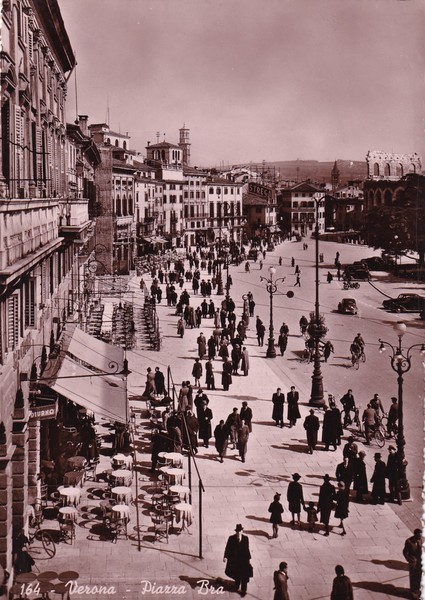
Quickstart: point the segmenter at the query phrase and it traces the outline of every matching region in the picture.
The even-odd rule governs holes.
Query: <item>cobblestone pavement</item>
[[[75,544],[59,544],[57,554],[51,561],[37,560],[39,570],[76,570],[79,574],[78,584],[90,588],[74,591],[71,598],[114,597],[119,599],[198,597],[238,598],[224,574],[223,552],[227,537],[233,533],[236,523],[242,523],[249,538],[254,576],[248,586],[247,598],[269,600],[273,598],[273,572],[282,560],[288,563],[290,600],[317,600],[329,598],[335,565],[343,564],[353,583],[355,600],[408,598],[408,570],[402,555],[403,542],[420,523],[420,493],[417,489],[413,501],[400,507],[391,504],[379,505],[350,503],[350,514],[346,522],[347,536],[341,536],[338,521],[332,517],[330,537],[324,537],[322,529],[310,534],[305,524],[301,529],[291,526],[286,499],[287,485],[295,471],[301,474],[305,500],[317,501],[323,474],[328,473],[333,477],[342,455],[341,450],[307,454],[302,422],[308,411],[311,365],[301,365],[294,352],[283,359],[265,360],[265,348],[259,349],[255,337],[255,327],[252,319],[247,341],[251,364],[248,377],[234,376],[230,392],[223,392],[220,383],[221,361],[214,360],[218,390],[207,393],[214,416],[213,427],[246,399],[254,412],[253,432],[250,436],[246,463],[241,463],[236,450],[229,450],[223,464],[219,463],[213,444],[207,449],[200,448],[196,460],[205,492],[199,492],[198,477],[192,464],[191,470],[192,498],[194,520],[188,531],[170,534],[168,542],[155,539],[149,513],[156,479],[150,472],[149,424],[145,417],[145,403],[139,400],[144,387],[146,368],[160,366],[164,372],[170,364],[175,383],[189,379],[196,351],[196,340],[199,330],[187,330],[182,341],[177,335],[174,311],[163,302],[157,307],[163,335],[162,351],[158,353],[136,349],[128,353],[129,365],[132,372],[128,379],[130,404],[136,415],[137,478],[140,525],[137,531],[136,507],[131,505],[131,520],[128,527],[129,540],[119,539],[115,544],[103,537],[99,524],[99,502],[106,484],[100,482],[85,482]],[[271,394],[281,385],[285,394],[293,383],[300,391],[301,418],[293,428],[277,428],[271,420]],[[290,254],[303,261],[303,285],[312,264],[301,251],[301,244],[285,243],[278,246],[274,256],[267,255],[264,269],[281,254],[287,262]],[[278,539],[271,539],[271,527],[267,510],[275,492],[280,492],[285,511]],[[241,315],[241,295],[248,290],[239,269],[231,267],[234,284],[232,295],[237,303],[237,315]],[[253,291],[266,322],[268,309],[266,296],[261,300],[258,276]],[[300,315],[295,310],[291,325],[290,350],[301,343],[295,327]],[[98,473],[111,467],[108,446],[105,442]],[[372,476],[374,447],[369,447],[366,458],[368,477]],[[208,338],[213,327],[212,320],[205,320],[201,328]],[[135,297],[140,294],[138,277],[129,282]],[[370,250],[358,247],[351,251],[356,255],[371,255]],[[346,390],[348,379],[335,384],[338,392]],[[99,591],[94,586],[108,585],[109,590]],[[107,433],[107,423],[100,420],[99,425]],[[134,478],[132,492],[136,497],[136,482]],[[421,475],[415,474],[416,480],[420,487]],[[337,246],[326,246],[332,253]],[[293,309],[301,308],[298,300]],[[202,533],[199,527],[202,512]],[[188,459],[184,466],[188,474]]]

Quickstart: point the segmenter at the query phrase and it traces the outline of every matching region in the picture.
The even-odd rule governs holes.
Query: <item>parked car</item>
[[[415,293],[404,293],[406,294],[401,294],[396,298],[388,299],[383,301],[383,305],[385,309],[394,312],[420,312],[425,309],[425,297],[419,295]]]
[[[256,249],[250,249],[248,253],[248,259],[257,261],[258,256],[258,250]]]
[[[375,271],[387,271],[391,269],[394,264],[394,261],[376,256],[363,259],[361,262],[367,269]]]
[[[352,279],[364,280],[369,279],[370,276],[368,268],[361,264],[354,264],[346,267],[344,271],[344,276],[348,276]]]
[[[338,304],[338,312],[339,312],[343,314],[347,314],[356,315],[358,311],[356,303],[356,300],[352,298],[343,298]]]

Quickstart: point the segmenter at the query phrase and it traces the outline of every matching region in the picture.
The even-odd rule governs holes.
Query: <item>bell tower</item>
[[[185,127],[185,123],[179,131],[179,145],[183,152],[183,166],[190,166],[190,145],[191,147],[189,136],[189,129]]]

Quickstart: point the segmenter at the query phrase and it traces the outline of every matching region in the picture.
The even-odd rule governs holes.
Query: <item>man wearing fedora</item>
[[[243,528],[242,524],[237,524],[235,530],[236,534],[229,536],[227,541],[223,560],[227,562],[225,570],[226,575],[235,581],[235,587],[237,591],[241,586],[241,596],[244,597],[247,591],[247,584],[253,575],[253,570],[250,562],[251,556],[249,548],[249,541],[248,537],[242,534]]]
[[[386,467],[385,463],[381,458],[381,453],[375,453],[374,457],[375,461],[375,466],[374,471],[372,477],[370,481],[373,483],[372,490],[372,500],[374,504],[378,503],[383,504],[385,503],[386,489]]]

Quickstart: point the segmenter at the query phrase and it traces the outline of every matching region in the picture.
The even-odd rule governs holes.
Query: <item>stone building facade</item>
[[[395,181],[409,173],[420,173],[422,168],[421,159],[417,153],[409,154],[400,154],[388,153],[380,151],[368,151],[366,158],[368,174],[367,177],[372,180],[380,180]]]

